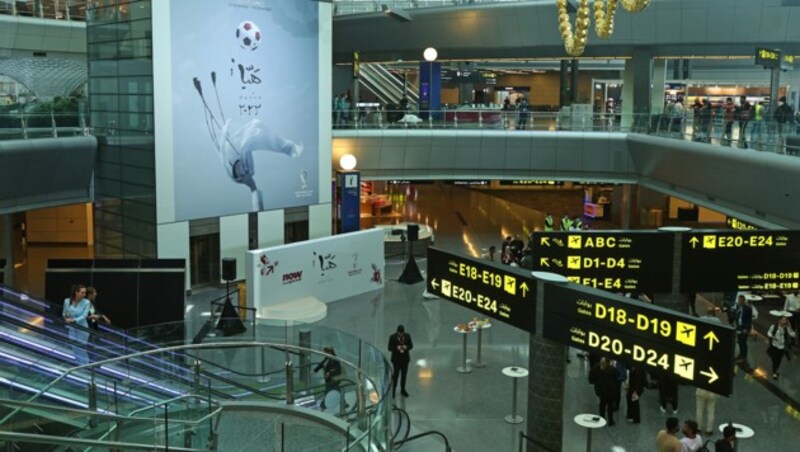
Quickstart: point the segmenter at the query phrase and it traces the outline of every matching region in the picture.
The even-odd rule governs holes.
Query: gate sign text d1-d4
[[[673,234],[662,232],[647,232],[613,231],[595,232],[537,232],[533,234],[532,243],[534,258],[534,270],[556,273],[564,276],[571,282],[613,292],[670,292],[672,280],[672,262],[674,238]]]
[[[613,358],[629,365],[637,364],[650,371],[673,374],[691,384],[726,396],[732,393],[735,335],[734,328],[594,289],[573,285],[559,285],[547,284],[544,290],[543,337],[593,353]]]
[[[427,256],[427,291],[431,293],[472,310],[479,314],[507,323],[530,333],[534,333],[535,317],[535,301],[536,297],[535,280],[525,272],[509,267],[505,267],[445,252],[429,246]]]
[[[681,292],[688,293],[706,291],[759,291],[796,290],[800,288],[800,231],[707,231],[686,233],[682,237],[681,279]]]

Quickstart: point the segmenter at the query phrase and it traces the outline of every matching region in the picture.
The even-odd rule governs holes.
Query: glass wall
[[[87,38],[89,73],[89,107],[91,122],[99,142],[98,159],[95,175],[95,233],[97,257],[156,257],[155,164],[155,149],[153,131],[153,98],[151,1],[99,0],[90,3],[87,13]]]

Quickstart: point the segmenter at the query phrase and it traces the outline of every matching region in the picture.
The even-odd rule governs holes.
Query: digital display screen
[[[535,282],[528,272],[450,253],[429,246],[427,256],[427,288],[428,292],[472,310],[481,316],[485,316],[507,323],[530,333],[535,333],[535,301],[536,297]]]
[[[726,225],[730,228],[736,230],[748,231],[749,230],[757,230],[761,228],[734,217],[726,216]]]
[[[732,374],[730,370],[733,366],[735,335],[733,328],[642,302],[581,286],[547,284],[544,290],[543,337],[590,352],[613,358],[630,365],[637,363],[652,371],[669,372],[697,387],[701,387],[722,395],[730,395],[732,391]]]
[[[755,56],[755,64],[761,66],[765,68],[780,68],[782,59],[781,52],[777,50],[764,48],[757,48]]]
[[[548,180],[536,180],[522,179],[520,180],[500,180],[498,185],[505,186],[564,186],[564,181]]]
[[[800,288],[800,231],[704,231],[684,234],[682,239],[681,282],[681,292],[688,293],[706,291],[761,291],[794,290]]]
[[[563,275],[571,282],[613,292],[671,292],[672,276],[673,234],[661,232],[606,231],[566,232],[535,232],[533,236],[534,270],[550,272]]]

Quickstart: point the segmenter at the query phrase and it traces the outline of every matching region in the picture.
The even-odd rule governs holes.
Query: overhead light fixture
[[[384,14],[396,20],[403,22],[410,22],[412,19],[411,15],[405,10],[401,8],[393,8],[385,4],[381,4],[381,9]]]

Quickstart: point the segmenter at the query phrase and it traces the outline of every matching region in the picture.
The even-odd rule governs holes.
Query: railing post
[[[458,128],[458,116],[457,112],[454,111],[454,128]]]
[[[293,379],[294,373],[293,364],[290,360],[285,363],[286,381],[286,403],[290,405],[294,405],[294,384]]]
[[[52,135],[55,139],[56,138],[58,137],[58,133],[57,126],[54,114],[54,113],[51,109],[51,119]]]
[[[88,407],[90,411],[97,411],[97,389],[95,379],[95,370],[93,366],[90,370],[90,381],[88,387]],[[92,415],[89,421],[89,425],[94,428],[97,424],[96,418]]]
[[[483,126],[482,110],[479,110],[478,113],[478,120],[479,128],[482,128]]]
[[[366,420],[365,416],[366,406],[365,400],[364,389],[360,376],[357,376],[356,389],[356,396],[358,427],[363,431],[366,427]]]
[[[300,366],[299,375],[300,380],[306,388],[310,386],[310,356],[306,353],[300,353],[299,364]],[[298,345],[309,350],[311,347],[311,331],[306,329],[298,331]]]
[[[194,379],[193,384],[193,390],[195,394],[200,394],[200,376],[202,369],[202,365],[200,360],[195,360],[193,367],[194,374],[193,375]]]
[[[164,436],[165,450],[168,452],[169,450],[169,438],[168,423],[169,419],[168,410],[168,404],[164,404]]]
[[[23,113],[20,113],[20,118],[22,131],[23,135],[23,139],[28,139],[27,122]]]

